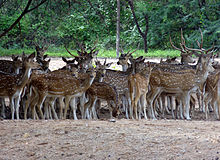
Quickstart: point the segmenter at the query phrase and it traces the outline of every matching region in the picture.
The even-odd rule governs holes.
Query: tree
[[[28,0],[28,2],[25,8],[21,14],[15,21],[11,26],[4,31],[2,31],[4,32],[0,34],[0,38],[4,36],[18,24],[25,14],[26,14],[32,11],[40,6],[48,0],[42,0],[39,4],[34,7],[30,9],[29,8],[32,2],[32,0]]]
[[[135,23],[137,27],[138,31],[143,39],[144,43],[144,50],[146,54],[148,51],[147,37],[149,28],[149,19],[148,14],[145,13],[144,15],[145,23],[145,30],[144,32],[142,31],[137,18],[135,13],[134,8],[133,0],[127,0],[131,10]]]
[[[119,57],[119,53],[120,43],[120,0],[117,0],[117,20],[116,35],[116,53],[117,57]]]

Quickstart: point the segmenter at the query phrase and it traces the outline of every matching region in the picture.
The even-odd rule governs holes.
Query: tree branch
[[[41,1],[41,3],[31,9],[28,9],[30,6],[32,2],[32,0],[28,0],[28,2],[24,10],[21,14],[11,26],[0,34],[0,38],[4,36],[18,24],[23,17],[24,15],[40,6],[41,5],[48,0],[45,0]]]
[[[28,10],[27,11],[26,13],[30,12],[35,9],[37,8],[47,1],[48,0],[42,0],[41,3],[40,3],[34,7]]]
[[[138,31],[141,35],[143,37],[144,37],[144,33],[141,31],[140,26],[137,20],[136,13],[135,15],[134,9],[133,0],[128,0],[128,3],[130,7],[133,17],[137,27]]]

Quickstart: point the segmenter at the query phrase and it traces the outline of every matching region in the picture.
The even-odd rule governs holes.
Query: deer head
[[[106,73],[106,69],[110,67],[112,63],[106,63],[106,58],[104,62],[102,65],[100,61],[96,60],[95,62],[98,76],[96,77],[100,80],[97,81],[102,82],[104,77],[104,76]]]
[[[99,50],[94,50],[97,48],[95,47],[90,50],[90,52],[86,51],[86,49],[85,48],[81,48],[80,52],[78,49],[77,52],[78,56],[73,55],[65,46],[65,48],[69,54],[75,58],[75,62],[76,61],[78,62],[78,66],[83,69],[83,73],[84,72],[89,68],[90,68],[94,67],[92,65],[92,60],[96,55],[97,57],[98,51]]]
[[[131,51],[131,50],[126,53],[125,54],[122,48],[121,50],[121,54],[117,63],[117,65],[122,65],[122,70],[125,71],[128,69],[129,65],[128,61],[129,59],[130,58],[131,58],[133,53],[137,51],[138,48],[132,52]]]
[[[182,29],[181,30],[181,41],[180,46],[181,48],[176,47],[173,43],[170,36],[170,43],[173,48],[180,51],[181,52],[180,57],[181,55],[181,64],[195,63],[195,62],[192,57],[193,52],[185,49],[185,38],[184,40]]]

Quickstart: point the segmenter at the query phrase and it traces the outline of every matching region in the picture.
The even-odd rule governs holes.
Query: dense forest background
[[[93,45],[95,42],[100,48],[109,49],[115,49],[116,39],[117,5],[117,0],[32,0],[29,7],[34,9],[24,15],[20,21],[5,35],[0,38],[0,47],[7,49],[33,48],[35,43],[41,44],[50,43],[52,48],[62,48],[66,46],[76,50],[80,43],[87,45]],[[120,46],[123,48],[135,48],[140,44],[139,48],[144,50],[144,38],[148,44],[145,47],[153,49],[165,49],[170,48],[169,35],[171,36],[174,43],[178,46],[180,39],[180,31],[182,27],[186,41],[190,47],[196,47],[195,41],[200,38],[199,27],[202,31],[204,36],[204,48],[210,48],[213,44],[220,49],[220,0],[133,0],[120,0]],[[22,13],[27,5],[28,0],[0,0],[0,34],[12,25]],[[38,7],[34,8],[41,2],[43,3]]]

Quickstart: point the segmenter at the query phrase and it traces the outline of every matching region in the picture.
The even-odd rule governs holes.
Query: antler
[[[199,52],[203,54],[203,56],[209,56],[215,52],[214,49],[214,44],[210,49],[206,50],[203,47],[202,49],[203,45],[203,34],[201,30],[202,29],[199,29],[201,36],[201,42],[197,41],[199,40],[196,41],[199,48],[199,49],[190,48],[185,45],[185,38],[184,40],[182,29],[181,30],[181,41],[180,45],[181,49],[176,47],[177,46],[174,46],[172,42],[171,37],[170,38],[170,42],[172,47],[177,50],[181,51],[181,53],[184,53],[193,54],[197,56],[201,56],[202,55],[195,52]],[[207,54],[204,54],[205,53]]]
[[[183,34],[182,27],[181,30],[181,41],[180,45],[181,49],[175,46],[172,41],[171,36],[170,37],[170,42],[172,47],[177,50],[181,51],[182,55],[183,53],[187,53],[185,49],[184,50],[185,46],[185,40]]]
[[[68,53],[72,56],[76,58],[86,58],[83,56],[76,56],[71,53],[66,47],[65,45],[64,47]]]

